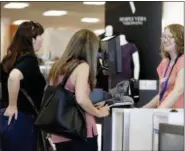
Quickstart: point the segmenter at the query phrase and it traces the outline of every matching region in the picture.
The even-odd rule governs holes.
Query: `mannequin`
[[[105,36],[102,40],[102,41],[106,41],[116,36],[113,35],[113,27],[110,25],[109,25],[105,27]]]
[[[107,64],[108,69],[109,73],[109,88],[113,88],[114,87],[121,81],[125,80],[129,80],[133,78],[137,80],[139,79],[140,66],[139,61],[139,54],[138,54],[136,46],[132,43],[129,43],[126,39],[125,35],[123,34],[121,34],[115,35],[113,31],[113,26],[109,25],[105,27],[105,37],[101,39],[101,47],[104,53],[105,51],[107,55],[108,56],[104,60]]]
[[[111,79],[114,79],[112,75],[116,75],[117,71],[116,67],[116,63],[115,56],[116,54],[114,50],[116,49],[116,41],[117,37],[114,35],[113,34],[113,27],[110,25],[109,25],[105,27],[105,32],[104,36],[101,40],[101,44],[100,42],[101,47],[101,51],[103,55],[104,56],[102,61],[100,61],[101,65],[102,66],[107,68],[107,70],[105,72],[103,69],[101,77],[102,78],[96,79],[100,81],[98,82],[102,84],[105,91],[106,89],[108,92],[108,89],[113,87],[114,86],[111,81]],[[100,80],[101,79],[101,82]]]
[[[134,66],[134,79],[138,80],[139,78],[140,69],[139,56],[138,51],[136,51],[132,54],[132,58]],[[124,34],[121,34],[120,37],[120,46],[123,46],[129,43],[128,42],[126,39],[126,38]]]

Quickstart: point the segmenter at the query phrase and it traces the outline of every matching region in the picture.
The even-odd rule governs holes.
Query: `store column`
[[[164,29],[164,27],[170,24],[174,24],[175,23],[179,24],[184,25],[184,13],[185,15],[184,8],[184,2],[163,2],[163,10],[162,25],[162,32]]]
[[[8,18],[1,18],[1,53],[0,57],[1,55],[1,61],[2,59],[6,53],[7,51],[8,46],[10,41],[10,19]]]

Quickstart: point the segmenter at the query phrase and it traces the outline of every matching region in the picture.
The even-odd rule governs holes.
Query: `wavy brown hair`
[[[169,29],[172,34],[172,35],[175,40],[176,47],[176,51],[177,55],[181,55],[184,54],[184,26],[183,26],[179,24],[171,24],[167,26],[166,25],[165,29]],[[161,45],[161,53],[162,57],[168,58],[170,57],[168,53],[168,52],[165,51],[162,43]]]
[[[31,21],[27,21],[20,24],[10,45],[7,50],[7,54],[5,56],[2,61],[3,68],[6,73],[10,72],[13,68],[17,59],[22,56],[28,54],[35,54],[32,41],[34,37],[34,39],[38,36],[43,34],[44,30],[44,28],[39,23]]]
[[[91,31],[86,29],[81,29],[74,34],[70,40],[61,58],[55,62],[50,71],[49,76],[49,80],[51,80],[56,86],[58,78],[61,75],[65,75],[65,74],[68,70],[76,61],[80,61],[88,63],[89,67],[90,67],[89,76],[89,82],[91,89],[95,86],[96,82],[96,78],[97,62],[97,55],[99,47],[99,40],[97,36]]]

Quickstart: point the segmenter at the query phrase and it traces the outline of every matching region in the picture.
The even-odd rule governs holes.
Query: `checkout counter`
[[[167,124],[161,123],[159,126],[159,139],[158,150],[161,151],[184,151],[184,126],[182,125]]]
[[[183,149],[182,148],[182,137],[184,137],[184,131],[182,131],[182,127],[184,127],[184,110],[179,109],[177,112],[173,112],[169,109],[162,110],[156,109],[133,109],[114,108],[112,111],[111,117],[105,118],[102,127],[102,137],[100,136],[102,139],[100,146],[99,151],[130,151],[147,150],[164,151],[166,147],[170,146],[163,145],[168,139],[172,141],[175,136],[176,138],[176,144],[173,145],[172,144],[173,151],[180,151],[179,148]],[[169,125],[171,132],[168,132],[173,134],[176,133],[179,135],[178,137],[174,135],[172,136],[164,134],[168,130],[164,130],[164,126],[159,125],[164,124]],[[171,130],[174,128],[176,130]],[[109,123],[105,122],[109,121]]]
[[[177,151],[179,148],[182,149],[182,137],[184,137],[184,130],[182,133],[182,128],[184,125],[184,110],[177,110],[177,112],[173,112],[169,109],[160,109],[162,110],[156,109],[137,109],[136,107],[134,110],[132,104],[128,105],[116,106],[111,109],[111,116],[101,119],[97,119],[98,137],[98,145],[99,151],[136,151],[140,150],[144,151],[149,150],[162,151],[168,148],[173,148],[173,151]],[[39,67],[41,70],[45,78],[47,79],[49,71],[51,67],[51,64],[47,64]],[[170,131],[169,133],[177,133],[180,137],[175,138],[169,135],[166,135],[167,131],[164,127],[168,125]],[[177,143],[171,146],[164,145],[166,141],[170,140],[171,141],[175,139]],[[174,132],[175,131],[171,129],[181,129]],[[160,124],[167,124],[165,126]]]

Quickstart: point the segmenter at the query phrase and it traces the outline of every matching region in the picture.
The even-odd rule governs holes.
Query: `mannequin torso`
[[[102,41],[106,41],[111,39],[116,36],[113,35],[113,27],[110,25],[108,25],[105,29],[105,36],[102,40]]]
[[[120,46],[122,46],[128,43],[128,42],[125,37],[126,36],[121,34],[120,37]]]
[[[103,39],[100,40],[102,41],[101,44],[102,50],[107,53],[107,56],[108,60],[105,59],[109,69],[109,78],[111,79],[110,81],[109,88],[115,87],[118,82],[125,80],[129,80],[133,78],[137,80],[138,78],[139,80],[139,57],[136,46],[133,44],[128,42],[124,34],[118,35],[113,35],[113,27],[109,25],[105,29],[105,34]]]
[[[134,72],[133,76],[135,76],[133,78],[137,80],[139,79],[140,68],[139,59],[139,55],[137,50],[134,50],[134,53],[132,53],[132,57],[134,68],[133,74]],[[129,43],[126,39],[125,35],[121,34],[120,37],[120,45],[121,47],[127,44],[129,44]],[[132,48],[135,49],[137,48]]]
[[[116,36],[107,36],[109,37],[105,37],[101,40],[103,41],[107,41],[113,38],[114,37]]]

